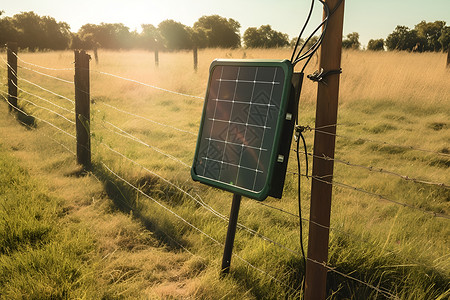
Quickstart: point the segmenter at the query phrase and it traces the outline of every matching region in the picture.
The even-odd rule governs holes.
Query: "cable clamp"
[[[323,80],[328,76],[342,73],[342,68],[341,68],[338,70],[331,70],[324,72],[323,68],[321,68],[321,69],[314,72],[313,74],[307,75],[307,78],[315,82],[320,82],[325,84],[326,85],[327,85],[326,81]]]
[[[301,134],[302,133],[307,130],[311,131],[311,129],[309,125],[305,126],[299,125],[295,125],[295,133],[294,138],[295,142],[297,142]]]

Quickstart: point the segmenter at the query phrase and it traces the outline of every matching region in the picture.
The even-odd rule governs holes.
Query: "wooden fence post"
[[[315,127],[321,130],[315,132],[312,178],[308,249],[307,255],[304,300],[326,300],[326,288],[327,270],[326,266],[328,259],[329,227],[330,223],[334,155],[335,149],[335,139],[338,105],[339,83],[340,76],[335,74],[325,78],[326,84],[319,82],[317,97],[316,119]],[[326,71],[340,70],[341,60],[342,39],[344,8],[344,0],[324,0],[331,10],[340,5],[330,18],[320,51],[320,69]],[[322,159],[323,156],[332,159]]]
[[[193,58],[194,66],[194,70],[197,71],[198,67],[198,51],[197,47],[194,47],[193,50]]]
[[[99,61],[98,54],[98,48],[96,45],[93,50],[94,56],[94,58],[97,65]]]
[[[155,61],[155,66],[158,67],[159,65],[159,52],[157,48],[156,48],[154,53]]]
[[[75,50],[75,81],[75,106],[76,128],[77,152],[77,162],[82,165],[83,165],[84,169],[89,170],[91,166],[91,154],[90,131],[90,86],[89,65],[90,57],[84,50],[82,51]]]
[[[446,63],[447,68],[450,68],[450,46],[448,47],[447,60],[447,65]]]
[[[9,110],[11,111],[13,110],[13,106],[17,108],[17,86],[18,82],[17,75],[17,61],[18,47],[17,43],[13,42],[7,42],[7,54],[8,70],[7,74],[8,78],[8,92]]]

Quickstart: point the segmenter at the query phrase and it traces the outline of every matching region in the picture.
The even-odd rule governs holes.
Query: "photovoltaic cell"
[[[266,197],[270,186],[273,164],[276,163],[279,137],[285,115],[292,72],[289,61],[239,61],[215,60],[211,67],[208,87],[192,170],[193,179],[242,195],[261,200]]]

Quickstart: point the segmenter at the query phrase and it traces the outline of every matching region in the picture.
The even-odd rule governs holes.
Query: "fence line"
[[[310,127],[310,130],[313,131],[320,133],[348,139],[353,140],[358,140],[373,143],[389,146],[396,147],[404,149],[417,151],[435,154],[438,155],[448,157],[450,158],[450,154],[435,151],[426,149],[419,148],[411,146],[408,146],[390,143],[382,141],[375,140],[364,138],[351,137],[346,135],[336,134],[325,131],[320,130]],[[334,124],[332,125],[328,125],[331,126],[337,126]]]
[[[142,116],[129,112],[106,103],[102,102],[99,103],[101,104],[114,109],[118,111],[129,115],[132,116],[148,121],[161,126],[166,127],[182,132],[187,133],[196,137],[197,135],[196,133],[178,128],[173,126],[158,122]]]
[[[18,68],[19,68],[31,71],[44,76],[63,82],[70,84],[74,84],[74,81],[71,81],[67,80],[54,76],[44,73],[37,71],[33,69],[21,66],[18,66]]]
[[[32,117],[47,124],[56,129],[69,136],[74,139],[76,139],[77,138],[73,135],[65,131],[52,123],[33,115],[29,114],[24,111],[13,105],[12,104],[8,99],[3,97],[6,102],[12,107],[16,110],[25,115],[25,116]],[[4,92],[0,90],[1,93],[9,96],[9,94]]]
[[[39,96],[26,91],[21,88],[13,82],[11,82],[16,88],[32,96],[36,97],[53,105],[59,108],[67,111],[71,113],[74,113],[74,111],[69,110],[54,103],[46,99]],[[12,71],[12,74],[18,79],[28,81],[17,75],[17,74],[11,67],[8,62],[6,62],[2,57],[2,59]],[[53,92],[50,92],[57,95],[61,97],[64,97]],[[39,87],[42,89],[45,89],[41,87]],[[68,99],[71,101],[73,100]],[[34,84],[33,82],[32,84]]]
[[[75,122],[56,112],[48,108],[38,105],[31,101],[24,98],[18,97],[16,98],[19,100],[24,101],[34,106],[48,111],[64,119],[70,123],[74,125],[75,125]]]
[[[403,175],[392,171],[381,168],[370,166],[366,166],[358,164],[351,163],[351,162],[325,156],[318,156],[311,153],[307,153],[309,156],[318,158],[326,160],[332,161],[349,166],[364,169],[370,171],[370,172],[381,173],[398,177],[406,181],[411,181],[415,183],[421,183],[427,185],[431,185],[438,186],[446,188],[450,188],[449,184],[438,182],[433,182],[420,179],[411,177],[407,175]]]
[[[67,109],[63,107],[56,104],[49,100],[35,94],[27,91],[21,88],[13,82],[11,82],[17,89],[31,96],[35,97],[52,105],[69,113],[74,114],[75,112],[69,109]]]
[[[450,219],[450,216],[446,214],[433,212],[410,204],[405,203],[390,199],[380,194],[379,194],[372,192],[346,184],[334,181],[330,182],[322,179],[316,176],[312,176],[314,179],[319,181],[330,185],[334,185],[353,190],[366,194],[370,195],[381,200],[382,200],[401,206],[420,211],[423,213],[430,215],[436,218],[439,218]]]
[[[307,155],[312,157],[329,161],[333,161],[337,163],[346,165],[352,167],[360,168],[375,173],[380,173],[393,176],[398,177],[406,181],[410,181],[415,183],[419,183],[427,185],[437,186],[446,188],[450,188],[450,185],[442,182],[434,182],[411,177],[407,175],[403,175],[399,173],[382,168],[371,166],[367,166],[359,164],[352,163],[348,161],[336,158],[332,158],[325,155],[321,156],[315,155],[313,153],[307,152]],[[291,150],[295,152],[298,150],[292,148]],[[292,173],[295,174],[297,173]]]
[[[28,80],[23,78],[20,76],[17,78],[20,79],[22,81],[24,81],[37,87],[40,89],[50,93],[63,99],[67,100],[73,104],[75,104],[75,101],[68,98],[62,95],[56,93],[41,86]]]
[[[25,61],[19,56],[16,53],[12,52],[11,53],[15,56],[16,56],[18,60],[22,61],[23,63],[37,67],[43,69],[57,71],[74,70],[74,68],[51,68],[42,66]]]
[[[117,126],[107,121],[103,122],[113,127],[123,133],[124,134],[120,134],[106,127],[105,128],[114,133],[120,135],[138,143],[139,143],[157,152],[164,156],[165,156],[177,162],[185,167],[190,168],[190,166],[172,155],[168,154],[164,152],[160,149],[154,146],[148,144]]]
[[[174,91],[173,91],[148,84],[135,80],[127,78],[117,75],[105,72],[100,71],[92,70],[94,72],[105,75],[113,77],[127,81],[132,82],[137,84],[155,89],[174,94],[182,96],[194,98],[204,100],[204,97],[191,95]]]

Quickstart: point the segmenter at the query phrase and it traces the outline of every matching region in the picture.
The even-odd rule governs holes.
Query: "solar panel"
[[[287,163],[288,155],[280,153],[281,134],[286,121],[292,123],[293,113],[288,112],[289,97],[291,92],[292,64],[286,60],[216,60],[211,64],[209,80],[191,174],[194,180],[238,194],[259,200],[265,199],[276,188],[278,178],[274,178],[274,171]],[[291,137],[287,141],[290,147]],[[281,196],[280,191],[274,194]],[[292,127],[289,134],[292,136]]]

